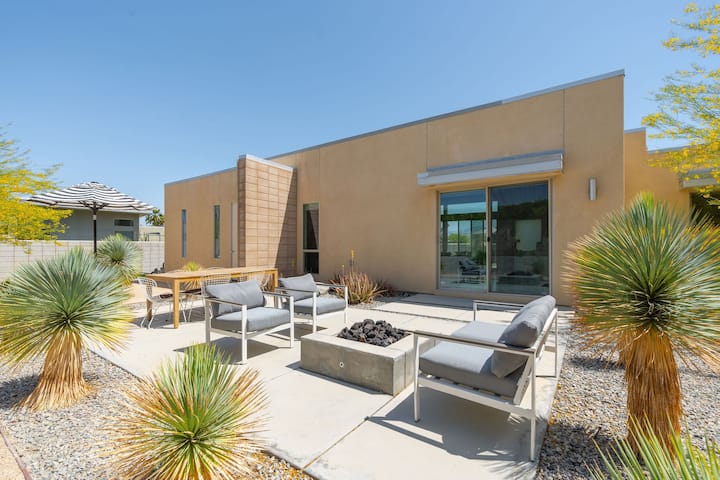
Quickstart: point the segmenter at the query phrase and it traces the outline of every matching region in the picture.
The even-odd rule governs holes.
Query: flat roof
[[[273,159],[332,145],[369,136],[445,118],[493,107],[511,103],[522,100],[591,83],[625,75],[624,69],[618,70],[595,76],[590,77],[517,96],[476,106],[424,118],[368,132],[299,149],[279,154],[266,157],[266,159]]]

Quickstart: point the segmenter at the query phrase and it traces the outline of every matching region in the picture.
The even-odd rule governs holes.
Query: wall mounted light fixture
[[[591,201],[595,201],[597,197],[597,184],[596,177],[590,177],[589,180],[589,200]]]

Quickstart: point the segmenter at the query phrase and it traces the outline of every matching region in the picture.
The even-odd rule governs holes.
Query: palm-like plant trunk
[[[19,403],[20,406],[34,410],[41,410],[55,408],[63,408],[74,404],[89,393],[92,389],[84,380],[82,374],[82,344],[81,337],[75,332],[62,332],[51,341],[39,379],[38,384],[31,394]]]
[[[629,419],[628,423],[629,439],[635,449],[636,445],[635,439],[644,432],[637,431],[647,423],[668,447],[672,447],[671,440],[673,435],[680,432],[680,420],[682,412],[680,383],[678,369],[670,339],[652,328],[638,334],[624,350],[623,360],[628,391],[627,404]],[[638,421],[633,422],[632,418]]]

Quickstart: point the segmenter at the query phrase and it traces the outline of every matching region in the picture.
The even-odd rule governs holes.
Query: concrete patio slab
[[[265,435],[271,452],[306,470],[319,479],[356,478],[370,479],[435,478],[450,475],[456,478],[525,478],[534,475],[536,464],[529,461],[529,423],[525,420],[432,390],[421,391],[422,420],[417,424],[412,419],[412,385],[395,397],[355,386],[300,369],[301,341],[292,349],[288,348],[287,331],[274,335],[264,335],[248,341],[248,365],[235,367],[258,369],[269,397],[269,425]],[[102,356],[139,376],[148,375],[165,359],[181,355],[191,344],[205,341],[201,309],[196,309],[195,321],[180,324],[180,329],[173,329],[166,312],[160,314],[150,329],[132,328],[127,349],[119,353],[99,351]],[[349,308],[347,324],[367,318],[387,321],[400,328],[450,333],[464,325],[473,316],[466,299],[447,299],[428,296],[417,296],[390,302],[390,310]],[[540,421],[538,425],[538,440],[542,439],[556,384],[553,378],[538,381]],[[213,334],[213,342],[233,360],[240,359],[240,340]],[[319,331],[340,330],[345,324],[342,314],[320,319]],[[480,320],[509,322],[514,311],[481,311]],[[296,325],[296,339],[311,332],[311,328],[300,316]],[[541,362],[540,373],[551,373],[547,366],[553,355],[546,354]],[[437,314],[448,315],[437,319]]]
[[[266,436],[271,451],[298,466],[305,468],[322,454],[364,422],[365,418],[378,410],[390,400],[391,396],[368,390],[302,370],[298,370],[265,383],[266,391],[270,399],[269,409],[271,416]]]
[[[311,475],[324,479],[386,479],[403,478],[426,479],[441,478],[450,474],[454,478],[478,478],[509,479],[534,478],[537,464],[529,460],[529,445],[530,425],[528,420],[433,390],[421,388],[421,421],[415,423],[413,409],[413,389],[411,385],[320,458],[307,469]],[[539,452],[547,425],[557,380],[551,377],[539,377],[537,381],[537,407],[538,417],[536,443]],[[538,365],[538,375],[552,375],[554,371],[554,351],[547,351]],[[529,389],[522,401],[523,407],[530,407],[531,397]],[[564,348],[561,343],[558,352],[558,361],[561,365]]]

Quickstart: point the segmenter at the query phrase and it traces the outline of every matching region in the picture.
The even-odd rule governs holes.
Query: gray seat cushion
[[[265,306],[265,297],[260,287],[259,283],[255,280],[249,280],[247,281],[230,283],[215,285],[208,285],[206,289],[209,295],[219,300],[242,304],[246,305],[248,309]],[[217,316],[240,310],[240,308],[233,305],[211,303],[214,316]]]
[[[281,287],[287,290],[288,294],[292,295],[295,301],[311,298],[313,292],[319,292],[318,288],[311,274],[309,273],[305,275],[293,277],[281,278],[278,281]]]
[[[344,299],[330,296],[322,296],[317,298],[317,304],[316,311],[318,315],[321,315],[327,313],[342,311],[346,308],[346,303]],[[294,302],[294,311],[297,313],[311,315],[312,313],[312,306],[313,298],[307,298],[302,300]]]
[[[497,342],[500,337],[505,330],[507,326],[503,324],[487,323],[477,321],[470,322],[452,333],[452,336],[475,340],[486,340],[494,342]]]
[[[547,295],[531,302],[523,307],[513,319],[500,336],[498,342],[517,347],[529,347],[534,344],[544,327],[546,321],[555,306],[555,301],[554,297]],[[526,357],[505,352],[496,351],[493,355],[492,362],[492,372],[498,377],[503,377],[525,365]]]
[[[517,385],[521,372],[517,371],[510,375],[499,378],[491,372],[491,359],[494,352],[490,349],[448,342],[441,342],[420,356],[419,361],[419,367],[422,372],[454,382],[491,393],[511,398],[516,394]]]
[[[286,323],[290,324],[290,316],[289,311],[283,309],[264,307],[257,307],[252,309],[247,309],[247,332],[251,332],[269,329]],[[242,312],[236,311],[222,315],[212,320],[212,327],[218,329],[238,332],[242,332]]]

